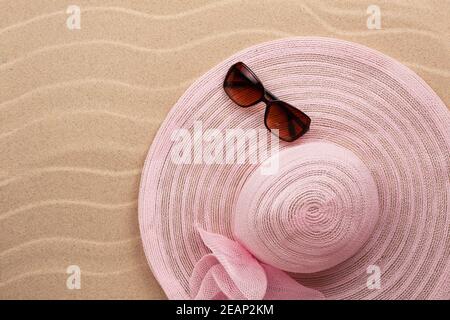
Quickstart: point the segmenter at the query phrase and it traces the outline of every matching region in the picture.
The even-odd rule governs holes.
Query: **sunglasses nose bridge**
[[[272,93],[267,90],[265,90],[264,93],[263,97],[263,101],[267,103],[267,102],[271,102],[272,101],[278,100],[278,98],[272,94]]]

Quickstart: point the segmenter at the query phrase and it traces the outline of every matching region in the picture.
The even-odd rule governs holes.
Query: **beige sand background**
[[[450,1],[391,0],[387,1],[311,1],[302,0],[258,1],[254,0],[100,1],[0,0],[0,298],[76,299],[83,298],[133,298],[155,299],[166,298],[147,266],[140,241],[137,214],[137,201],[140,173],[147,151],[160,124],[171,107],[194,80],[222,60],[239,50],[260,42],[292,35],[321,35],[351,40],[379,50],[399,60],[419,74],[449,106],[450,99],[450,36]],[[368,30],[366,9],[371,4],[380,5],[383,30]],[[71,3],[81,7],[81,30],[68,31],[66,9]],[[70,265],[79,265],[82,273],[80,290],[68,290],[66,268]]]

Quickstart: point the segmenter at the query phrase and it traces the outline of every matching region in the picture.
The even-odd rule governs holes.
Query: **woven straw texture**
[[[152,270],[169,298],[176,299],[190,299],[189,282],[195,264],[209,252],[195,228],[196,223],[206,230],[234,239],[246,232],[234,227],[235,215],[245,210],[237,208],[238,204],[249,208],[250,221],[261,221],[257,216],[267,212],[274,218],[263,231],[257,229],[244,240],[256,256],[286,269],[303,271],[291,275],[303,285],[319,290],[330,299],[407,299],[434,298],[449,299],[450,231],[450,115],[445,105],[429,87],[412,71],[385,55],[360,45],[335,39],[305,37],[284,39],[262,44],[240,52],[209,71],[188,89],[173,108],[162,125],[150,149],[142,175],[139,202],[139,221],[145,252]],[[178,128],[193,129],[194,121],[201,121],[204,128],[263,128],[263,105],[243,110],[232,103],[222,89],[223,78],[230,65],[237,61],[243,61],[252,68],[268,89],[281,99],[300,108],[312,118],[311,131],[294,143],[280,143],[282,171],[284,155],[296,150],[301,165],[302,149],[317,143],[331,144],[334,161],[318,160],[309,165],[305,162],[304,171],[293,170],[293,179],[285,178],[285,186],[276,185],[279,179],[268,178],[265,192],[257,189],[247,202],[242,200],[242,193],[249,192],[253,180],[261,182],[255,173],[259,166],[248,164],[235,165],[175,164],[171,159],[171,134]],[[275,229],[290,227],[283,219],[285,211],[308,212],[299,215],[321,237],[306,237],[307,229],[291,241],[304,247],[279,246],[273,241],[265,250],[252,240],[258,237],[267,236]],[[314,249],[331,242],[338,245],[335,250],[343,250],[345,257],[343,261],[333,258],[331,262],[322,261],[325,270],[315,270],[318,262],[300,258],[307,252],[307,245],[312,243]],[[372,290],[367,287],[367,267],[377,265],[382,272],[380,289]],[[356,237],[357,245],[349,250],[343,249],[339,239],[350,234]],[[329,178],[319,177],[327,186],[314,185],[314,176],[320,176],[316,169],[326,166]],[[299,180],[302,175],[311,181],[311,189]],[[349,163],[362,163],[345,175]],[[318,250],[321,257],[334,254],[324,248]],[[334,201],[322,197],[328,189]],[[342,202],[349,211],[340,212]],[[362,223],[360,234],[354,223]]]

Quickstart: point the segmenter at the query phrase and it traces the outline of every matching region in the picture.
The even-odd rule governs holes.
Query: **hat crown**
[[[378,218],[378,197],[377,188],[369,170],[356,155],[344,148],[330,143],[318,142],[310,142],[282,150],[277,156],[279,163],[278,170],[270,175],[263,175],[260,170],[256,170],[245,183],[236,205],[233,224],[235,237],[256,257],[263,262],[285,271],[301,273],[310,273],[327,269],[349,258],[366,242],[373,230]]]

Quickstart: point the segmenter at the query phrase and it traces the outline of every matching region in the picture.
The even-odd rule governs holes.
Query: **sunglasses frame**
[[[286,139],[281,136],[275,135],[282,140],[288,142],[294,141],[306,133],[309,129],[309,125],[306,125],[285,106],[286,105],[296,109],[300,112],[311,122],[311,118],[304,113],[304,112],[285,102],[279,99],[268,90],[265,87],[262,82],[250,68],[243,62],[239,61],[231,66],[230,67],[225,77],[223,84],[223,88],[226,93],[231,100],[236,104],[241,107],[246,108],[253,106],[261,102],[265,102],[264,123],[266,129],[273,133],[272,129],[268,126],[267,121],[269,110],[272,105],[276,103],[282,108],[283,108],[289,118],[296,119],[297,124],[303,128],[301,132],[295,135],[291,136],[290,135],[291,139]],[[247,72],[258,82],[254,85],[258,86],[262,93],[261,98],[249,105],[244,105],[240,104],[233,99],[227,92],[226,87],[227,80],[230,74],[234,69],[238,65],[242,65]],[[290,125],[289,130],[294,130]]]

